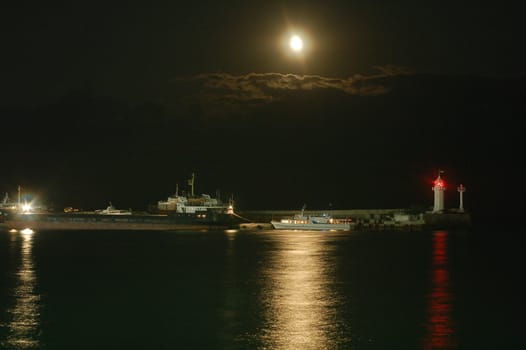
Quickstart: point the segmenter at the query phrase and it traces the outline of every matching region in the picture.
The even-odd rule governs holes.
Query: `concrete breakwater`
[[[424,214],[424,220],[426,227],[431,228],[441,229],[454,228],[467,228],[471,226],[471,216],[467,213],[454,213],[442,213],[438,214],[428,213]]]
[[[92,212],[62,213],[43,212],[41,213],[20,213],[16,212],[8,213],[0,213],[0,229],[5,230],[21,230],[27,228],[35,230],[140,230],[150,231],[155,230],[161,231],[170,230],[204,230],[223,229],[232,227],[235,221],[233,217],[226,214],[220,217],[216,215],[207,216],[176,214],[172,215],[152,214],[138,212],[133,214],[125,215],[103,215]]]
[[[14,220],[4,223],[0,222],[0,230],[31,228],[41,230],[206,230],[236,228],[251,230],[260,229],[272,229],[271,220],[278,220],[292,217],[300,212],[296,210],[255,210],[253,211],[239,211],[223,222],[192,222],[192,220],[177,220],[173,222],[167,218],[163,219],[149,216],[127,216],[117,217],[111,216],[66,214],[46,215],[42,217],[38,215],[22,216],[22,219]],[[354,209],[352,210],[333,210],[328,212],[312,210],[305,210],[304,215],[316,216],[326,213],[337,219],[344,219],[351,222],[351,230],[405,230],[469,228],[472,224],[469,213],[450,212],[438,213],[409,213],[401,209]]]
[[[337,219],[350,219],[352,223],[351,227],[356,230],[367,229],[383,230],[402,229],[415,230],[428,229],[466,228],[471,226],[471,219],[468,213],[451,212],[437,213],[410,213],[403,209],[352,209],[350,210],[333,210],[329,211],[309,210],[304,210],[304,215],[309,215],[313,216],[326,213]],[[241,211],[237,213],[246,220],[247,224],[241,224],[240,227],[246,226],[246,228],[254,227],[259,228],[268,228],[268,223],[272,220],[279,220],[285,218],[289,218],[300,212],[297,210],[254,210],[250,211]],[[247,223],[252,221],[252,226]]]

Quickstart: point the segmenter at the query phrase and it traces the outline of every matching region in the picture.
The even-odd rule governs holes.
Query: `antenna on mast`
[[[192,173],[192,175],[191,179],[188,180],[188,184],[191,188],[191,197],[194,197],[194,187],[195,177],[195,173]]]

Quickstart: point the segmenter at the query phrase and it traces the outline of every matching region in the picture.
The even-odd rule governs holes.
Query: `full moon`
[[[303,46],[303,42],[301,38],[299,36],[295,35],[291,37],[290,40],[289,45],[290,43],[290,48],[294,51],[298,52],[302,50]]]

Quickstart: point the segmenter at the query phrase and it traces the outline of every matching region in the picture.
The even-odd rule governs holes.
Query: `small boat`
[[[304,230],[327,231],[335,230],[342,231],[347,231],[351,229],[351,224],[350,220],[341,220],[335,219],[331,216],[325,213],[318,216],[304,215],[304,207],[301,211],[301,214],[297,214],[292,218],[285,218],[278,221],[274,220],[271,221],[271,225],[276,229],[287,230]]]
[[[116,209],[112,204],[111,201],[106,209],[100,209],[95,211],[96,214],[103,215],[132,215],[132,213],[131,209],[129,210]]]
[[[5,210],[16,210],[19,206],[19,204],[11,201],[7,192],[6,193],[1,203],[0,201],[0,210],[4,209]]]

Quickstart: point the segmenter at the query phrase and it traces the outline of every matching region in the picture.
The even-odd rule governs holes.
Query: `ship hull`
[[[327,224],[319,223],[303,223],[305,224],[297,223],[284,223],[277,221],[271,221],[272,226],[276,229],[287,230],[298,230],[321,231],[347,231],[351,229],[351,225],[347,223],[325,223]]]

